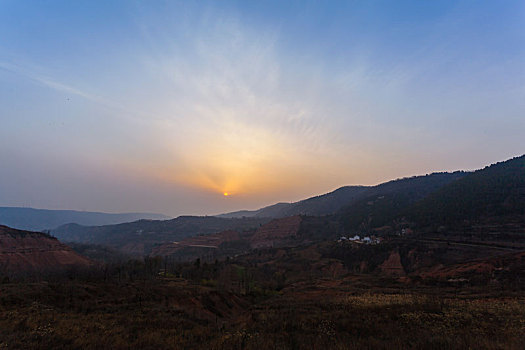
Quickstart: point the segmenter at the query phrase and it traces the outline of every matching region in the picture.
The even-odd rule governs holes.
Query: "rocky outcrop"
[[[393,250],[387,260],[386,260],[379,266],[381,271],[386,274],[390,276],[404,276],[405,272],[401,262],[401,258],[398,250]]]
[[[66,245],[60,242],[55,238],[42,233],[17,230],[4,226],[0,226],[0,273],[14,273],[24,271],[44,271],[59,270],[71,266],[86,267],[93,264],[90,260],[78,254]]]

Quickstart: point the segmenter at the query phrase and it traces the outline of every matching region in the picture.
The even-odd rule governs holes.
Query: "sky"
[[[241,209],[253,209],[282,201],[289,202],[325,193],[344,185],[372,185],[392,179],[437,171],[472,170],[525,153],[525,1],[206,1],[44,1],[0,0],[0,205],[113,212],[155,212],[175,216],[186,214],[209,215]]]

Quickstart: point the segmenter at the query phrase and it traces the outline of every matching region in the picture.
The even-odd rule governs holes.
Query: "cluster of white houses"
[[[377,237],[373,236],[366,236],[362,237],[358,235],[355,235],[352,237],[341,236],[338,242],[342,242],[346,241],[355,243],[364,244],[379,244],[381,241],[381,239]]]

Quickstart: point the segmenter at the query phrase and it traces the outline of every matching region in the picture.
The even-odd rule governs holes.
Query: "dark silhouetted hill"
[[[246,210],[217,215],[217,217],[231,218],[250,217],[263,217],[280,218],[298,215],[315,216],[321,216],[334,214],[340,211],[344,212],[347,217],[346,224],[352,226],[362,218],[372,215],[375,217],[384,216],[386,212],[397,213],[398,210],[411,204],[443,186],[464,176],[467,173],[458,171],[453,173],[436,173],[424,176],[418,176],[395,180],[375,186],[344,186],[332,192],[292,203],[279,203],[252,211]],[[376,200],[379,196],[387,199],[372,209],[378,213],[369,213],[367,202]]]
[[[497,163],[474,172],[458,172],[450,174],[444,173],[398,180],[377,186],[359,200],[344,208],[338,215],[345,232],[392,233],[401,231],[403,227],[414,229],[419,233],[431,234],[433,238],[443,238],[487,244],[518,244],[525,232],[525,155],[503,162]]]
[[[346,186],[337,189],[332,192],[292,203],[279,203],[256,210],[252,211],[246,210],[217,215],[217,217],[223,217],[227,218],[238,217],[264,217],[279,218],[298,215],[303,215],[316,216],[333,214],[346,205],[357,199],[360,195],[366,191],[367,186]]]
[[[525,218],[525,155],[502,162],[497,163],[474,172],[465,177],[447,185],[417,203],[406,213],[407,217],[416,222],[421,226],[432,225],[451,225],[464,222],[492,219],[499,217],[520,217]]]
[[[359,198],[341,210],[338,214],[345,230],[355,230],[366,231],[389,224],[409,207],[413,204],[441,188],[466,176],[468,173],[460,171],[450,173],[435,173],[423,176],[417,176],[395,180],[375,186],[369,187],[361,194]]]

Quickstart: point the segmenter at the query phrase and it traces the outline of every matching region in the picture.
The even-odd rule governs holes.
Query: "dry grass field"
[[[84,349],[360,349],[522,349],[525,336],[525,294],[519,291],[492,290],[487,287],[456,288],[420,287],[393,283],[389,285],[370,276],[350,276],[345,280],[324,280],[291,284],[273,293],[250,292],[236,293],[212,286],[206,281],[198,283],[180,278],[159,278],[120,282],[85,281],[73,280],[57,282],[7,283],[0,285],[0,348],[15,349],[47,349],[51,348]]]

